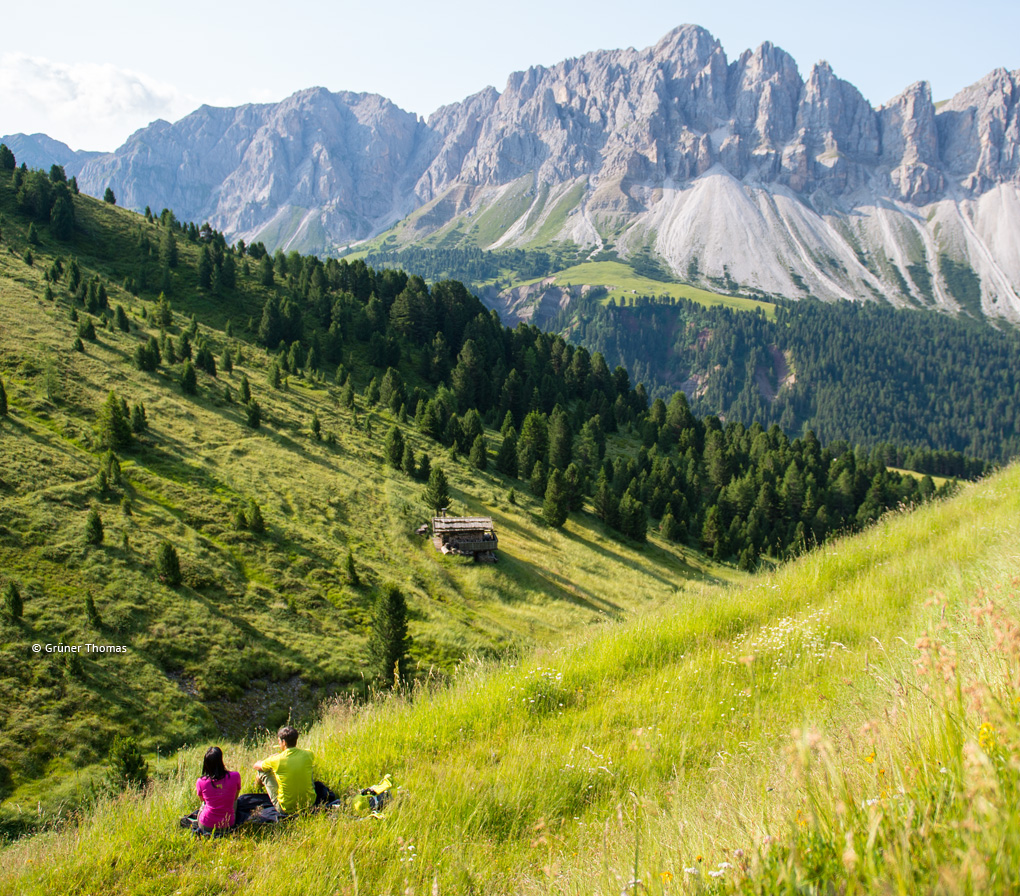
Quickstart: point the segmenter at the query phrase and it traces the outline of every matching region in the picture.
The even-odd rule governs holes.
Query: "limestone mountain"
[[[1020,320],[1020,73],[998,69],[942,105],[934,104],[928,84],[916,83],[877,109],[822,61],[803,76],[791,56],[768,42],[729,61],[719,42],[702,28],[685,24],[649,48],[601,51],[511,75],[502,94],[491,88],[433,113],[426,121],[375,95],[306,90],[277,103],[225,109],[201,108],[175,124],[157,122],[133,135],[118,151],[86,162],[78,178],[83,189],[98,194],[111,185],[122,205],[170,207],[184,219],[207,220],[230,237],[325,254],[393,228],[388,245],[435,244],[489,248],[536,247],[566,242],[627,260],[640,253],[655,257],[677,277],[704,285],[725,282],[750,293],[889,301]]]

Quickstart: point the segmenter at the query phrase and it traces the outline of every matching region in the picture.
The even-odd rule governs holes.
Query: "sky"
[[[650,46],[675,27],[689,23],[705,26],[721,43],[730,61],[767,40],[791,53],[805,78],[816,61],[827,60],[838,76],[853,83],[875,107],[916,81],[929,80],[935,100],[946,99],[998,67],[1020,70],[1020,4],[1014,0],[934,0],[921,4],[890,0],[862,0],[848,4],[737,0],[705,2],[516,0],[496,4],[480,0],[387,0],[383,3],[345,0],[291,0],[286,4],[253,0],[240,4],[178,0],[174,3],[50,0],[41,8],[21,2],[4,11],[0,33],[0,134],[44,133],[77,149],[113,151],[134,131],[159,118],[175,121],[202,105],[226,106],[278,101],[307,86],[382,94],[404,109],[426,117],[442,105],[459,101],[489,85],[502,90],[510,73],[536,65],[550,65],[592,50]]]

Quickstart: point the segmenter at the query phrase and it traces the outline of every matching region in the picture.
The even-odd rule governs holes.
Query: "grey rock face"
[[[914,84],[878,110],[821,61],[803,79],[793,58],[768,42],[729,63],[720,44],[705,29],[685,24],[644,50],[601,51],[512,74],[502,94],[491,88],[434,112],[427,122],[374,95],[305,90],[277,104],[198,110],[174,125],[159,121],[133,135],[117,152],[87,162],[78,179],[84,190],[100,194],[109,184],[125,206],[172,207],[181,219],[208,221],[232,238],[262,239],[270,246],[325,252],[379,232],[423,205],[407,238],[424,236],[462,215],[471,216],[513,192],[516,211],[508,213],[500,245],[527,245],[550,213],[537,197],[524,217],[520,197],[566,196],[569,189],[584,188],[553,237],[600,246],[600,232],[627,233],[619,248],[653,244],[676,272],[696,259],[708,277],[739,269],[756,288],[790,293],[790,269],[811,263],[819,267],[810,291],[824,297],[870,298],[905,283],[901,271],[919,263],[932,265],[932,290],[907,287],[913,300],[953,305],[939,278],[937,255],[949,253],[961,263],[981,257],[983,301],[1020,312],[1020,249],[979,220],[1020,218],[1020,73],[998,69],[936,110],[927,83]],[[957,211],[940,213],[953,245],[938,245],[914,209],[950,201]],[[750,253],[727,234],[753,232],[763,244]],[[709,214],[711,241],[690,217]],[[899,217],[894,228],[875,210],[894,209]],[[758,220],[738,219],[753,209]],[[895,231],[897,246],[884,242]]]

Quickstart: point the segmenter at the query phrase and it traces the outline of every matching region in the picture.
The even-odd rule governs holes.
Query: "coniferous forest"
[[[622,364],[655,395],[667,396],[681,387],[692,396],[692,409],[699,414],[716,413],[728,420],[779,425],[789,433],[811,428],[824,443],[839,441],[875,448],[904,466],[951,475],[968,475],[977,471],[957,455],[999,463],[1020,452],[1020,421],[1016,410],[1020,393],[1020,334],[1006,325],[1000,330],[962,315],[959,319],[927,310],[897,310],[885,304],[824,303],[814,300],[778,303],[774,321],[759,313],[738,313],[726,308],[707,308],[682,299],[675,303],[635,297],[624,305],[592,299],[582,300],[581,307],[568,309],[558,324],[575,341],[603,354],[611,364]]]

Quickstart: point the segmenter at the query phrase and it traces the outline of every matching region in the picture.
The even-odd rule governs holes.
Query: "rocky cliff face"
[[[793,296],[873,298],[1020,318],[1020,73],[997,70],[936,110],[927,83],[917,83],[877,110],[823,61],[802,77],[792,57],[767,42],[729,62],[720,45],[705,29],[683,25],[646,50],[604,51],[511,75],[502,94],[490,89],[436,111],[426,123],[379,96],[307,90],[274,105],[198,110],[173,126],[161,121],[133,135],[118,152],[87,162],[78,179],[84,189],[100,194],[109,184],[125,206],[172,207],[182,219],[208,220],[233,238],[262,239],[270,245],[324,253],[379,232],[415,211],[399,238],[420,239],[462,218],[468,239],[487,245],[526,245],[564,238],[599,249],[611,233],[619,254],[650,247],[683,276],[696,270],[703,281],[729,274],[745,288]],[[494,209],[499,232],[474,230],[472,220]]]

